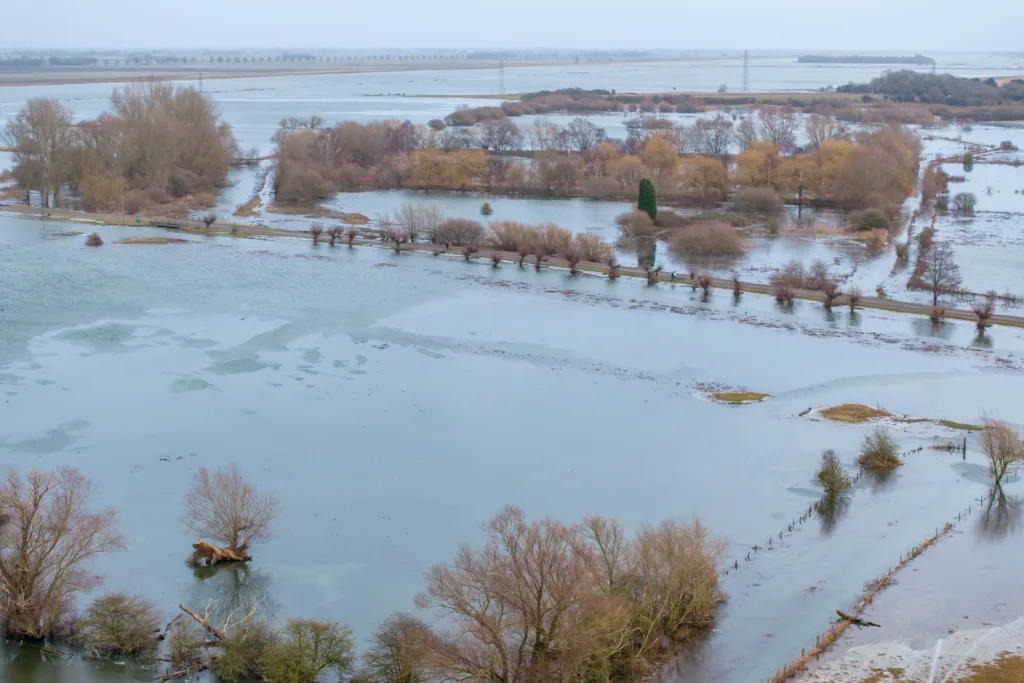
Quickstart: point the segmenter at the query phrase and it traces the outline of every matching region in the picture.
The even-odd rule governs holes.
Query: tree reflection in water
[[[979,530],[982,536],[994,539],[999,539],[1020,531],[1022,515],[1022,501],[1020,497],[1014,496],[1006,496],[1001,487],[997,485],[990,490],[979,521]]]
[[[233,614],[239,618],[255,608],[254,617],[273,621],[276,615],[277,603],[270,598],[271,581],[269,576],[263,572],[251,568],[247,563],[237,562],[228,562],[209,567],[193,567],[193,575],[198,580],[191,587],[189,591],[193,609],[200,609],[208,602],[212,601],[210,611],[216,622],[222,623],[228,616]]]
[[[821,533],[827,536],[832,534],[841,519],[845,514],[849,507],[849,500],[844,496],[825,496],[815,504],[815,510],[819,518],[821,525]]]

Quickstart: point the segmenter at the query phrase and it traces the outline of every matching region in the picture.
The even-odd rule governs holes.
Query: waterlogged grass
[[[771,397],[770,394],[754,392],[719,392],[710,394],[713,399],[722,402],[737,405],[759,402]]]
[[[963,683],[1019,683],[1024,680],[1024,658],[1004,653],[1001,657],[993,662],[972,667],[972,675],[968,678],[962,679]]]
[[[130,244],[134,245],[145,244],[159,245],[170,244],[186,244],[190,241],[176,238],[154,237],[133,237],[119,240],[114,244]]]
[[[892,414],[884,410],[860,404],[844,404],[824,409],[821,411],[821,415],[826,418],[835,421],[850,423],[862,423],[881,418],[892,417]]]
[[[982,431],[983,427],[982,426],[966,423],[962,423],[944,419],[936,420],[937,424],[954,430],[971,431]],[[1024,681],[1024,678],[1020,679]]]

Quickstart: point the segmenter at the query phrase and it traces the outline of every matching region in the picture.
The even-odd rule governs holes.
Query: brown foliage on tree
[[[224,468],[211,471],[204,467],[195,474],[192,486],[186,495],[184,520],[187,527],[200,537],[215,541],[232,553],[248,558],[247,551],[252,544],[267,541],[271,536],[270,526],[277,514],[278,508],[276,497],[271,493],[258,491],[244,479],[237,465],[231,464]],[[217,563],[214,557],[209,563]]]
[[[51,197],[57,206],[61,206],[61,192],[64,185],[70,178],[75,135],[71,111],[56,99],[33,98],[7,123],[0,138],[14,150],[14,162],[13,175],[21,188],[39,191],[43,208],[51,206]]]
[[[454,630],[419,638],[436,673],[457,680],[467,676],[494,683],[566,683],[579,680],[609,680],[615,673],[643,670],[668,642],[684,640],[691,631],[710,627],[720,598],[716,565],[722,548],[701,525],[666,522],[656,527],[644,526],[633,539],[627,539],[618,523],[597,517],[572,526],[549,519],[529,523],[518,508],[508,508],[489,523],[487,543],[478,551],[463,546],[451,564],[435,566],[429,573],[427,591],[417,598],[418,605],[435,609],[448,618]]]
[[[5,633],[12,636],[43,638],[48,636],[72,607],[75,596],[98,585],[99,577],[87,571],[86,565],[94,556],[124,549],[124,540],[115,530],[116,515],[112,509],[93,511],[88,506],[94,486],[74,468],[62,467],[50,472],[30,471],[24,479],[12,469],[0,485],[0,620]]]

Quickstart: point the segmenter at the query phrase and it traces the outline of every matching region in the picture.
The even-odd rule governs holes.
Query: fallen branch
[[[157,681],[166,681],[184,677],[189,675],[192,673],[197,673],[206,669],[206,667],[198,667],[194,668],[187,668],[161,676],[155,679]]]
[[[840,610],[836,610],[836,612],[840,618],[858,627],[880,627],[879,624],[867,621],[858,617],[851,616]]]
[[[186,614],[190,616],[202,626],[205,630],[216,638],[221,642],[230,642],[229,637],[222,631],[213,626],[209,622],[209,603],[204,611],[205,616],[201,617],[195,612],[187,608],[179,603],[179,608]]]
[[[243,550],[239,550],[228,548],[221,548],[203,541],[197,541],[193,546],[193,552],[189,561],[193,566],[200,565],[213,566],[221,562],[247,562],[252,560],[251,556]]]

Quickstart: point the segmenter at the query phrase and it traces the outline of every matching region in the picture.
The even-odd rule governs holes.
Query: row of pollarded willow
[[[698,522],[644,526],[630,539],[616,522],[596,516],[570,526],[551,519],[529,522],[517,508],[507,508],[486,526],[488,540],[481,550],[461,549],[452,563],[433,567],[417,604],[445,615],[452,632],[400,613],[388,619],[376,633],[358,674],[373,683],[472,678],[493,683],[593,680],[629,680],[649,670],[668,645],[710,627],[721,599],[717,566],[723,547]],[[327,672],[345,678],[356,669],[351,632],[338,622],[294,619],[277,631],[259,617],[259,604],[225,613],[208,604],[199,611],[180,605],[181,614],[161,632],[159,611],[145,598],[116,593],[97,598],[76,622],[74,642],[96,655],[149,655],[172,665],[161,681],[207,670],[226,680],[245,678],[311,683]],[[25,480],[12,471],[0,489],[0,617],[6,634],[40,638],[54,635],[68,614],[78,593],[95,587],[98,580],[87,572],[89,559],[124,548],[124,541],[116,532],[114,511],[90,509],[91,484],[71,468],[62,468],[52,473],[30,472]],[[257,541],[266,540],[277,507],[272,495],[258,493],[233,466],[217,471],[200,470],[186,499],[185,519],[190,528],[240,554]],[[20,571],[26,557],[31,571]]]

